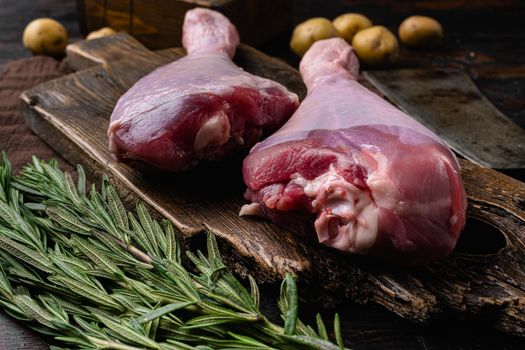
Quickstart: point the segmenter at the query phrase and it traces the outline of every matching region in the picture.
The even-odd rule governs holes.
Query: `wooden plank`
[[[78,6],[81,13],[85,14],[84,19],[83,19],[87,28],[95,28],[97,29],[108,25],[118,31],[130,31],[132,28],[132,15],[130,10],[131,8],[132,0],[120,0],[116,1],[100,0],[78,0]]]
[[[5,350],[16,350],[20,349],[29,350],[44,350],[49,348],[49,344],[41,337],[37,336],[35,332],[19,324],[9,320],[8,316],[0,312],[0,349]]]
[[[115,161],[107,149],[106,130],[110,114],[116,101],[136,80],[156,67],[181,57],[183,53],[179,48],[158,52],[135,52],[132,58],[111,62],[107,54],[108,47],[130,47],[132,38],[120,35],[102,41],[76,44],[77,57],[99,56],[106,57],[102,65],[89,68],[26,91],[22,96],[23,112],[35,132],[73,163],[82,162],[93,174],[108,173],[130,205],[137,197],[146,202],[158,213],[172,220],[190,245],[197,245],[202,239],[202,232],[209,230],[218,237],[229,264],[239,275],[254,274],[260,281],[277,281],[287,272],[295,273],[301,284],[315,287],[302,289],[304,299],[331,305],[340,303],[348,298],[360,303],[375,302],[406,318],[423,322],[440,313],[451,313],[463,317],[480,319],[502,330],[525,336],[525,256],[525,184],[488,169],[481,168],[462,160],[462,173],[469,199],[469,223],[456,252],[442,261],[425,267],[403,268],[388,266],[368,258],[345,255],[312,242],[301,241],[291,233],[263,220],[240,218],[237,213],[242,203],[241,157],[219,164],[205,164],[191,172],[180,174],[161,173],[135,164],[126,164]],[[281,61],[270,57],[252,48],[242,45],[236,55],[236,62],[249,72],[279,81],[303,97],[305,92],[298,72]]]
[[[260,44],[288,29],[291,24],[293,0],[268,1],[264,0],[168,0],[78,0],[79,9],[85,23],[85,31],[89,32],[105,26],[109,26],[119,31],[125,31],[131,34],[147,46],[153,49],[167,48],[181,45],[182,29],[182,24],[185,13],[190,9],[199,6],[213,9],[224,13],[237,27],[243,41],[252,44]]]

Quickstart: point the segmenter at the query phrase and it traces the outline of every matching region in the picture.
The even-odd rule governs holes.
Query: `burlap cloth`
[[[52,58],[40,56],[7,62],[0,71],[0,150],[5,150],[16,171],[31,159],[32,154],[44,159],[56,158],[61,164],[62,169],[67,170],[73,169],[70,165],[32,132],[21,115],[19,107],[19,96],[23,91],[36,85],[61,76],[70,72],[65,64]]]
[[[19,96],[23,91],[36,85],[69,73],[68,66],[52,58],[41,56],[7,62],[0,70],[0,150],[6,151],[16,171],[30,160],[33,154],[44,159],[56,158],[60,163],[62,169],[67,170],[74,169],[66,161],[33,133],[26,123],[20,112],[19,105]],[[31,349],[40,350],[48,347],[43,339],[28,329],[13,321],[0,311],[0,350],[9,349]]]

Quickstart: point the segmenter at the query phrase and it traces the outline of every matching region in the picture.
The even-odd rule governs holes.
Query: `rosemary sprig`
[[[246,289],[224,265],[214,235],[207,234],[207,256],[201,252],[186,252],[191,270],[187,269],[181,260],[182,250],[173,227],[167,220],[156,221],[141,202],[137,202],[135,214],[126,210],[116,191],[105,176],[99,191],[93,185],[88,192],[86,177],[82,168],[78,166],[78,180],[75,184],[70,174],[62,172],[55,161],[45,162],[36,158],[14,177],[7,156],[3,153],[0,165],[0,304],[9,315],[26,322],[31,328],[51,336],[68,348],[83,349],[158,349],[162,350],[181,349],[344,349],[337,314],[334,322],[336,345],[331,342],[321,317],[317,316],[317,331],[298,320],[297,286],[289,274],[283,281],[279,303],[284,325],[280,326],[269,321],[259,310],[259,291],[254,279],[249,277],[250,291]]]

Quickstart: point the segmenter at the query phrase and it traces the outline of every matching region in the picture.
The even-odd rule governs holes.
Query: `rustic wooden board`
[[[261,281],[275,281],[288,271],[295,273],[301,284],[309,285],[302,296],[305,300],[322,302],[326,305],[335,305],[349,298],[360,303],[375,302],[408,319],[424,322],[440,314],[452,314],[462,318],[477,318],[507,332],[525,337],[525,184],[489,169],[485,169],[462,160],[462,173],[469,200],[469,223],[456,252],[446,259],[426,267],[402,268],[391,266],[363,257],[348,256],[311,242],[301,242],[291,233],[263,220],[242,218],[236,216],[243,202],[242,195],[244,188],[241,178],[241,156],[219,164],[205,164],[190,172],[182,174],[161,173],[135,164],[126,164],[115,161],[107,149],[106,127],[115,102],[135,81],[156,67],[181,57],[185,53],[180,49],[171,49],[153,53],[148,51],[126,34],[72,45],[68,49],[70,63],[79,68],[97,63],[101,64],[44,84],[25,92],[21,97],[23,112],[34,131],[72,163],[83,163],[95,176],[107,172],[130,205],[137,197],[146,202],[158,213],[173,221],[189,244],[200,244],[203,232],[209,230],[217,236],[230,266],[240,275],[253,274]],[[248,46],[241,45],[235,59],[247,71],[279,81],[303,97],[305,90],[297,70]],[[120,48],[129,52],[128,58],[112,61],[114,55],[122,57]]]

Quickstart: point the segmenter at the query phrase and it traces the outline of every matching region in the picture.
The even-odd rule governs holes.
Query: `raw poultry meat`
[[[175,171],[185,170],[194,166],[202,159],[218,159],[242,147],[251,147],[263,134],[276,130],[291,116],[299,105],[297,96],[278,83],[247,73],[237,66],[231,60],[239,43],[239,36],[235,28],[227,18],[215,11],[197,8],[187,12],[183,24],[183,44],[189,55],[157,69],[140,80],[120,98],[112,114],[108,132],[110,150],[120,158],[139,159],[160,168]]]
[[[301,61],[300,68],[308,93],[298,110],[282,128],[252,149],[243,166],[244,181],[248,187],[245,196],[251,203],[241,209],[241,215],[262,215],[303,235],[317,236],[319,242],[342,251],[359,254],[374,254],[385,259],[408,264],[429,262],[447,255],[454,247],[465,223],[466,211],[466,197],[456,158],[447,146],[432,132],[357,82],[358,62],[351,47],[341,38],[320,41],[314,44]]]

